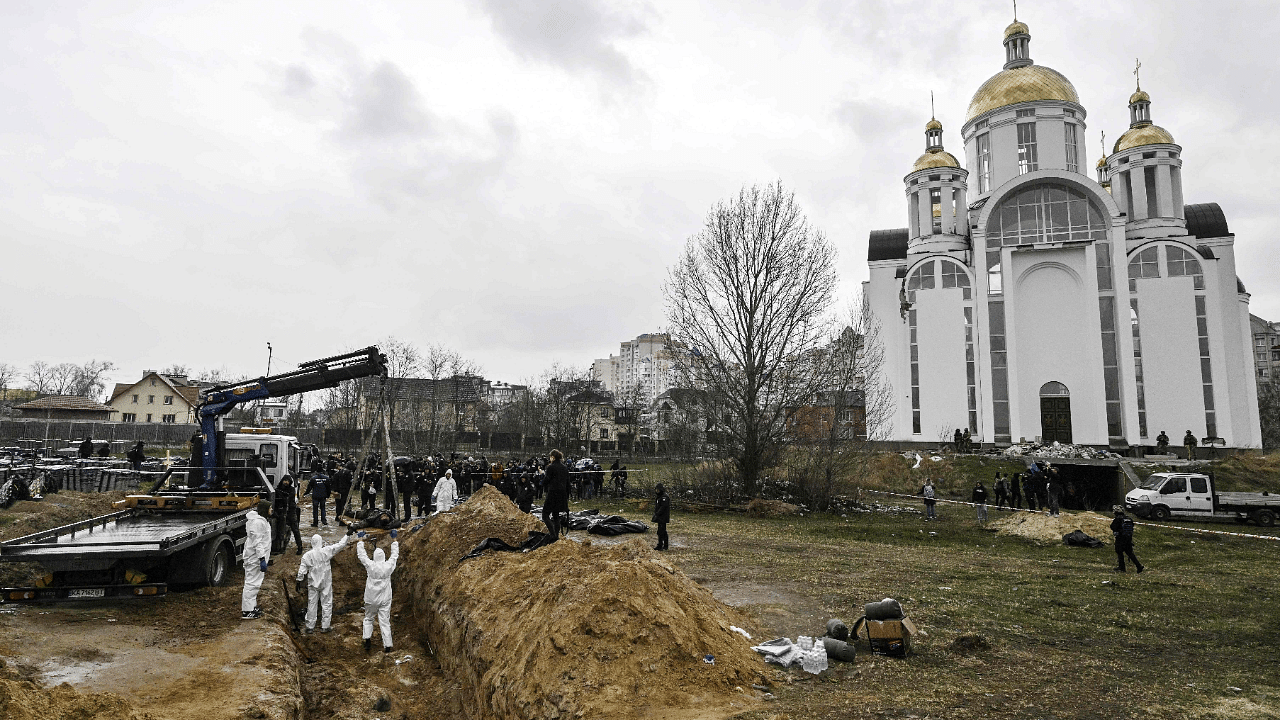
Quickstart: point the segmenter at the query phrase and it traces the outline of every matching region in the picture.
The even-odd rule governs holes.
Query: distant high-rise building
[[[663,333],[641,334],[633,340],[621,343],[619,355],[593,361],[592,378],[601,383],[604,389],[612,393],[619,403],[648,405],[674,384],[673,364],[671,359],[669,335]]]

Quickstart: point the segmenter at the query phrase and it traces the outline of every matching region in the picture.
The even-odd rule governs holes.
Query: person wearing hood
[[[436,512],[444,512],[452,509],[457,501],[457,487],[452,475],[452,469],[447,469],[443,477],[436,483],[432,498],[436,507]]]
[[[663,485],[660,483],[656,485],[656,496],[652,521],[657,524],[657,544],[655,550],[665,551],[669,549],[669,540],[667,530],[667,525],[670,520],[670,499]]]
[[[246,530],[247,534],[243,550],[242,558],[245,579],[242,594],[242,619],[254,619],[262,617],[262,613],[257,604],[257,597],[267,569],[267,562],[271,552],[271,524],[259,513],[259,509],[252,509],[246,515]],[[268,504],[264,501],[258,504],[260,509]]]
[[[304,579],[306,583],[308,602],[306,616],[306,633],[310,634],[315,629],[317,617],[317,607],[319,607],[321,618],[321,632],[330,633],[333,602],[331,560],[342,550],[348,546],[350,531],[339,542],[326,546],[320,534],[313,534],[310,540],[311,548],[302,556],[296,580],[296,591],[302,593]]]
[[[548,456],[550,461],[545,470],[546,499],[543,508],[543,520],[548,529],[548,533],[552,542],[557,541],[562,529],[567,529],[567,523],[562,523],[562,519],[570,513],[568,504],[570,480],[569,471],[563,462],[563,453],[557,449],[552,449]]]
[[[390,559],[386,559],[382,548],[375,548],[372,561],[368,556],[363,539],[366,534],[362,531],[358,534],[357,555],[360,563],[367,569],[367,579],[364,597],[365,609],[363,624],[363,639],[366,652],[371,648],[374,619],[378,623],[385,653],[392,652],[392,638],[390,622],[390,611],[392,599],[391,576],[395,569],[398,560],[399,548],[396,529],[391,529],[390,534],[392,539]]]

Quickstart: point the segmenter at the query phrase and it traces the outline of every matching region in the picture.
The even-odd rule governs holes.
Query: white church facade
[[[904,178],[909,227],[871,232],[868,254],[870,277],[863,289],[884,330],[885,366],[896,397],[894,440],[935,443],[955,429],[968,429],[976,441],[999,444],[1036,439],[1116,448],[1153,445],[1163,430],[1177,446],[1188,429],[1198,438],[1222,438],[1229,447],[1255,448],[1261,445],[1256,387],[1250,352],[1249,295],[1237,277],[1233,236],[1217,203],[1183,205],[1181,148],[1169,132],[1152,123],[1150,96],[1139,88],[1129,99],[1131,125],[1090,177],[1084,149],[1086,111],[1067,77],[1030,59],[1028,26],[1015,20],[1005,31],[1006,64],[973,95],[962,129],[964,165],[943,148],[943,127],[935,118],[926,125],[926,150]]]

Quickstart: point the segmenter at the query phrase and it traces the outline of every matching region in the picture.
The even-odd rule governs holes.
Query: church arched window
[[[1158,249],[1155,245],[1139,252],[1129,263],[1128,270],[1130,292],[1136,292],[1137,286],[1136,280],[1140,278],[1161,278],[1158,259]]]
[[[1007,198],[991,213],[987,228],[988,246],[1029,244],[1040,242],[1107,241],[1107,224],[1103,212],[1081,191],[1066,185],[1054,183],[1042,183],[1021,190]]]
[[[1168,277],[1192,276],[1195,290],[1204,290],[1204,278],[1200,263],[1193,254],[1183,248],[1173,245],[1166,245]]]

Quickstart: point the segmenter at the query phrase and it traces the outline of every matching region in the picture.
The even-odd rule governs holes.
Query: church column
[[[1124,174],[1128,179],[1126,186],[1132,193],[1129,216],[1130,221],[1148,219],[1145,174],[1143,166],[1134,166],[1131,162]]]
[[[918,192],[919,196],[919,236],[922,237],[932,235],[932,204],[930,194],[930,188],[926,185],[921,185]]]
[[[1170,174],[1171,166],[1167,164],[1159,164],[1154,167],[1155,175],[1159,217],[1177,217],[1173,201],[1172,183]]]

